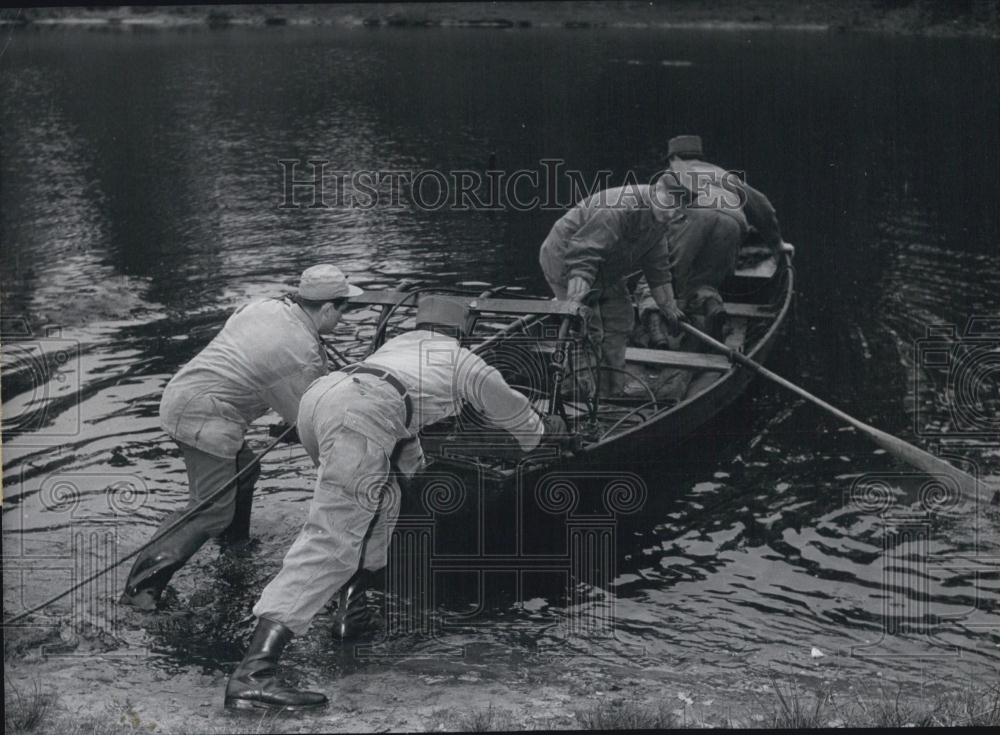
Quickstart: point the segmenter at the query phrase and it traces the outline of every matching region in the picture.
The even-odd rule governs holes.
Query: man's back
[[[230,316],[221,332],[173,377],[165,390],[160,405],[161,425],[174,438],[220,456],[234,455],[242,443],[246,426],[272,408],[287,421],[294,422],[300,398],[308,384],[326,372],[326,359],[315,330],[310,328],[307,315],[296,305],[277,299],[267,299],[246,305]]]
[[[460,413],[463,402],[469,402],[493,424],[513,434],[528,450],[536,445],[541,432],[541,422],[525,397],[508,386],[498,371],[451,337],[427,330],[413,330],[389,340],[376,352],[365,360],[366,364],[387,369],[404,384],[413,403],[412,431]]]

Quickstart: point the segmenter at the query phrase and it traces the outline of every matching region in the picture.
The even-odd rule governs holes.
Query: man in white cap
[[[295,420],[302,394],[313,381],[328,372],[326,353],[319,336],[337,326],[349,297],[361,293],[337,267],[323,264],[304,270],[296,293],[283,299],[265,299],[249,303],[232,314],[219,334],[172,378],[164,390],[160,405],[161,426],[180,446],[187,470],[190,494],[189,509],[230,482],[229,490],[213,504],[155,542],[135,560],[120,601],[143,610],[153,610],[172,575],[211,537],[237,542],[248,537],[253,486],[259,472],[254,455],[243,441],[248,426],[271,409],[289,423]],[[186,508],[164,519],[161,529],[173,522]],[[252,463],[235,483],[234,476]]]
[[[323,694],[282,685],[276,677],[278,659],[288,642],[308,629],[315,614],[362,569],[372,571],[385,567],[390,536],[398,513],[399,491],[392,466],[403,476],[410,476],[422,466],[423,454],[416,434],[421,428],[459,413],[464,403],[470,404],[491,424],[513,435],[525,453],[534,450],[542,440],[559,444],[567,440],[565,424],[556,416],[539,417],[526,397],[509,387],[499,372],[459,343],[468,325],[468,310],[462,300],[429,294],[421,297],[414,330],[393,338],[363,362],[321,378],[308,388],[298,409],[297,427],[303,446],[318,465],[316,485],[304,527],[285,556],[281,570],[265,588],[253,611],[258,621],[248,651],[227,682],[224,706],[234,709],[300,710],[323,706],[328,701]]]
[[[724,314],[720,289],[725,278],[735,270],[740,249],[753,227],[762,242],[776,251],[783,246],[775,210],[765,195],[743,181],[735,174],[703,160],[702,139],[696,135],[681,135],[668,140],[668,168],[664,177],[674,177],[680,186],[692,193],[681,215],[671,221],[669,230],[670,260],[675,292],[682,309],[693,318],[696,326],[713,332],[721,340],[721,320]],[[651,332],[657,332],[658,305],[649,288],[653,283],[640,282],[637,291],[640,313]],[[699,342],[693,341],[686,348],[696,351],[702,348]]]
[[[625,381],[624,369],[627,341],[633,326],[633,309],[625,278],[637,269],[641,269],[651,289],[650,296],[669,323],[674,324],[683,316],[674,296],[667,238],[668,224],[680,204],[680,193],[676,186],[662,179],[654,185],[633,185],[601,191],[579,202],[555,223],[540,250],[539,260],[546,279],[558,299],[582,302],[586,298],[592,308],[590,336],[601,357],[600,392],[604,395],[620,393]],[[580,383],[586,389],[586,380]]]

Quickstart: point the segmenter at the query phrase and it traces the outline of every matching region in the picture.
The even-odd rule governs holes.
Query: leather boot
[[[280,684],[276,677],[278,660],[284,648],[294,635],[290,629],[280,623],[259,617],[254,634],[246,654],[229,679],[226,687],[224,704],[227,709],[264,709],[286,711],[306,710],[325,706],[328,701],[326,696],[318,692],[300,690]]]
[[[338,595],[338,606],[334,614],[334,622],[332,634],[335,639],[343,641],[355,641],[369,636],[375,629],[374,617],[367,605],[367,598],[368,574],[362,569],[342,587]]]
[[[156,609],[162,594],[172,576],[183,565],[162,554],[147,558],[139,558],[130,572],[125,590],[119,599],[119,604],[129,605],[143,611],[152,611]]]

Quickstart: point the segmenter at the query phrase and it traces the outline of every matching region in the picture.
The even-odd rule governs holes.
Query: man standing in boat
[[[669,171],[691,196],[681,215],[671,219],[669,230],[670,260],[675,293],[679,303],[697,327],[720,339],[724,314],[722,298],[719,291],[725,278],[735,271],[740,249],[753,227],[762,243],[776,252],[783,244],[774,208],[766,196],[740,179],[736,174],[704,161],[701,138],[696,135],[681,135],[668,140]],[[650,287],[655,284],[640,281],[636,292],[642,319],[652,333],[658,333],[659,307]],[[691,350],[699,351],[701,343],[691,344]]]
[[[221,332],[169,381],[160,403],[161,426],[180,446],[187,469],[191,508],[222,487],[256,459],[243,440],[248,426],[271,408],[287,422],[295,421],[301,397],[311,382],[328,372],[326,353],[319,335],[336,327],[350,297],[363,292],[348,283],[342,271],[331,265],[317,265],[303,271],[296,295],[286,299],[265,299],[243,306],[230,316]],[[146,549],[134,562],[120,602],[145,610],[154,609],[171,576],[210,538],[219,537],[231,542],[248,538],[253,488],[260,469],[256,466],[246,470],[219,500]],[[173,522],[184,508],[163,521],[161,529]]]
[[[679,207],[682,190],[667,178],[661,177],[654,186],[634,184],[599,192],[579,202],[555,223],[540,249],[539,260],[546,279],[558,300],[587,301],[592,308],[590,335],[600,355],[600,391],[602,395],[621,394],[625,381],[624,371],[627,341],[633,326],[633,308],[625,278],[637,269],[641,269],[650,287],[650,298],[673,329],[683,316],[674,296],[667,239],[669,222]]]
[[[509,387],[498,371],[460,344],[469,322],[468,309],[461,300],[425,294],[419,303],[415,329],[392,339],[364,361],[316,380],[305,392],[298,411],[297,426],[301,442],[318,467],[315,487],[305,524],[283,560],[282,568],[266,587],[253,610],[258,621],[248,651],[227,682],[224,706],[233,709],[301,710],[324,706],[325,695],[281,685],[275,676],[279,658],[288,641],[307,630],[313,618],[338,590],[352,586],[349,582],[386,565],[389,541],[398,511],[399,491],[392,467],[407,478],[421,467],[423,456],[417,433],[421,428],[458,413],[467,401],[491,424],[511,433],[525,452],[533,451],[541,441],[561,443],[566,440],[566,426],[558,416],[539,416],[526,397]],[[364,606],[363,583],[351,601],[340,596],[340,606]]]

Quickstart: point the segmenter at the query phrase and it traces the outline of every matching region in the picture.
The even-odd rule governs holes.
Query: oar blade
[[[892,455],[929,475],[943,475],[954,481],[964,496],[971,498],[978,497],[979,493],[990,489],[986,484],[970,474],[963,471],[946,461],[930,453],[881,430],[866,425],[866,431],[875,442]]]

